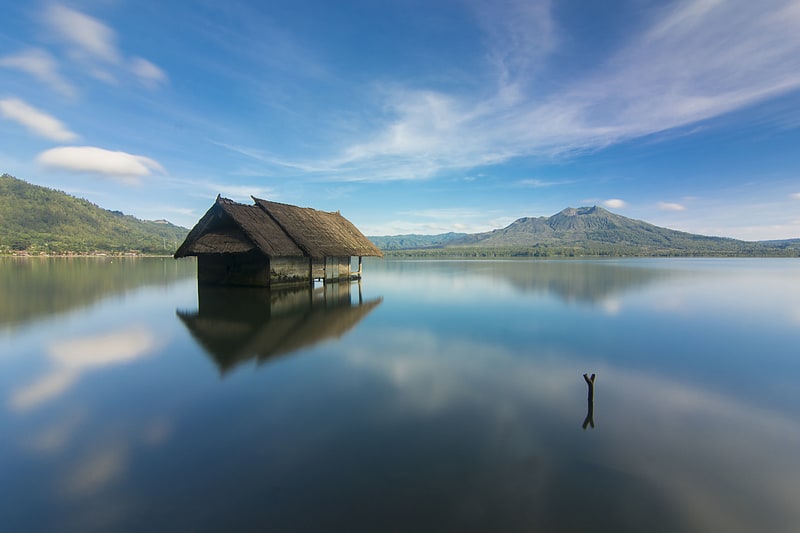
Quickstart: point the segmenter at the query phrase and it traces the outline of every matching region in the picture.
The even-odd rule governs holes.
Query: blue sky
[[[218,194],[249,203],[251,196],[342,213],[369,235],[484,231],[505,226],[521,216],[549,216],[568,206],[601,205],[620,214],[680,230],[752,240],[800,237],[800,0],[579,1],[509,0],[288,1],[89,0],[74,2],[2,2],[0,15],[0,170],[39,185],[50,186],[144,219],[164,218],[191,228]]]

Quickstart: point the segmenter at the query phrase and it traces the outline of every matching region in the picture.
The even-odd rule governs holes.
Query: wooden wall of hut
[[[287,286],[291,286],[310,285],[311,282],[309,260],[307,257],[278,257],[269,259],[270,265],[270,287],[277,288]]]
[[[269,261],[260,253],[255,251],[245,253],[235,254],[198,254],[198,283],[204,285],[219,285],[269,287]]]
[[[316,280],[320,280],[325,278],[326,266],[325,258],[312,258],[311,261],[311,271],[312,279]]]
[[[325,281],[335,281],[341,279],[349,279],[351,275],[350,268],[351,260],[350,262],[350,257],[327,257],[325,261]]]
[[[306,257],[287,257],[267,258],[258,252],[253,251],[245,253],[198,254],[198,281],[200,285],[220,285],[250,287],[264,287],[279,288],[308,285],[315,279],[330,282],[352,279],[351,257],[332,257],[316,259],[310,259]]]

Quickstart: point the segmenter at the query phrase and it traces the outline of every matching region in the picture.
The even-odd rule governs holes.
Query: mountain
[[[120,212],[103,209],[88,201],[71,196],[63,192],[31,184],[4,173],[0,178],[0,252],[19,251],[60,253],[65,252],[120,252],[135,251],[154,254],[171,254],[190,231],[163,220],[155,221],[144,221]]]
[[[428,249],[426,255],[524,255],[533,256],[564,255],[783,255],[800,256],[800,240],[749,242],[728,238],[703,236],[664,228],[616,214],[597,206],[592,207],[568,208],[550,217],[523,217],[504,228],[482,233],[459,236],[452,234],[429,236],[430,245],[402,247],[403,242],[416,243],[424,240],[410,240],[406,236],[370,238],[383,250]]]

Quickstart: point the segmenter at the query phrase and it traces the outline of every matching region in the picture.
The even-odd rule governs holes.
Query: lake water
[[[198,290],[193,260],[151,259],[0,259],[0,529],[4,531],[661,531],[790,532],[800,525],[800,261],[777,259],[645,259],[566,261],[365,261],[363,282],[302,291]],[[597,375],[590,404],[584,373]]]

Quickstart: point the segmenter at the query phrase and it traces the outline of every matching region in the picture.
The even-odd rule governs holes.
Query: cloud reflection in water
[[[46,355],[50,362],[51,370],[33,382],[13,392],[9,399],[9,405],[12,410],[20,412],[33,409],[63,394],[73,386],[84,374],[103,367],[125,364],[155,353],[160,345],[155,335],[145,327],[133,327],[117,331],[91,336],[54,342],[48,346]]]

